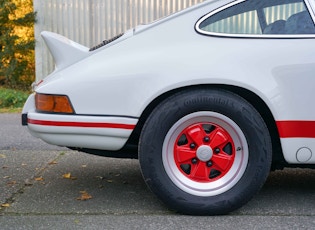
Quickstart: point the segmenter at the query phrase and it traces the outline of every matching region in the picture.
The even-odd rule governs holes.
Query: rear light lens
[[[73,114],[74,112],[73,108],[70,101],[68,97],[64,95],[57,95],[39,94],[37,93],[35,96],[35,104],[37,112],[54,113]]]

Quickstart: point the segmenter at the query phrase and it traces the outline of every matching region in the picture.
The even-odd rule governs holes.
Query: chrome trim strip
[[[315,17],[314,12],[315,14],[315,9],[314,0],[313,1],[305,0],[303,1],[305,2],[307,9],[308,9],[311,16],[313,20],[314,23],[315,21]]]

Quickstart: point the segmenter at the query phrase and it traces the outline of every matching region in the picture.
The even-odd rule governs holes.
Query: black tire
[[[157,106],[148,118],[141,133],[139,144],[139,158],[143,176],[149,188],[170,208],[184,214],[199,215],[215,215],[226,214],[240,207],[249,201],[263,185],[269,173],[272,156],[271,139],[266,124],[254,107],[240,96],[225,90],[210,88],[183,90],[182,91],[166,99]]]

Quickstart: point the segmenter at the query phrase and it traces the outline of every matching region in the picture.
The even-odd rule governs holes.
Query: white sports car
[[[315,88],[315,0],[211,0],[197,5],[148,25],[142,25],[90,49],[54,33],[43,31],[42,35],[55,60],[56,68],[48,77],[34,85],[34,91],[25,104],[22,115],[22,121],[33,135],[48,143],[102,156],[139,158],[144,179],[151,190],[172,209],[185,214],[212,215],[229,213],[245,204],[263,185],[271,169],[279,169],[292,166],[311,167],[315,164],[315,112],[314,106]]]

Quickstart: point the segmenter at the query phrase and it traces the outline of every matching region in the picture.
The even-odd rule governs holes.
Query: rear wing
[[[56,68],[57,69],[61,69],[66,67],[85,58],[90,55],[89,52],[89,48],[88,48],[73,41],[61,35],[54,33],[46,31],[42,31],[41,35],[52,55],[55,62]]]

